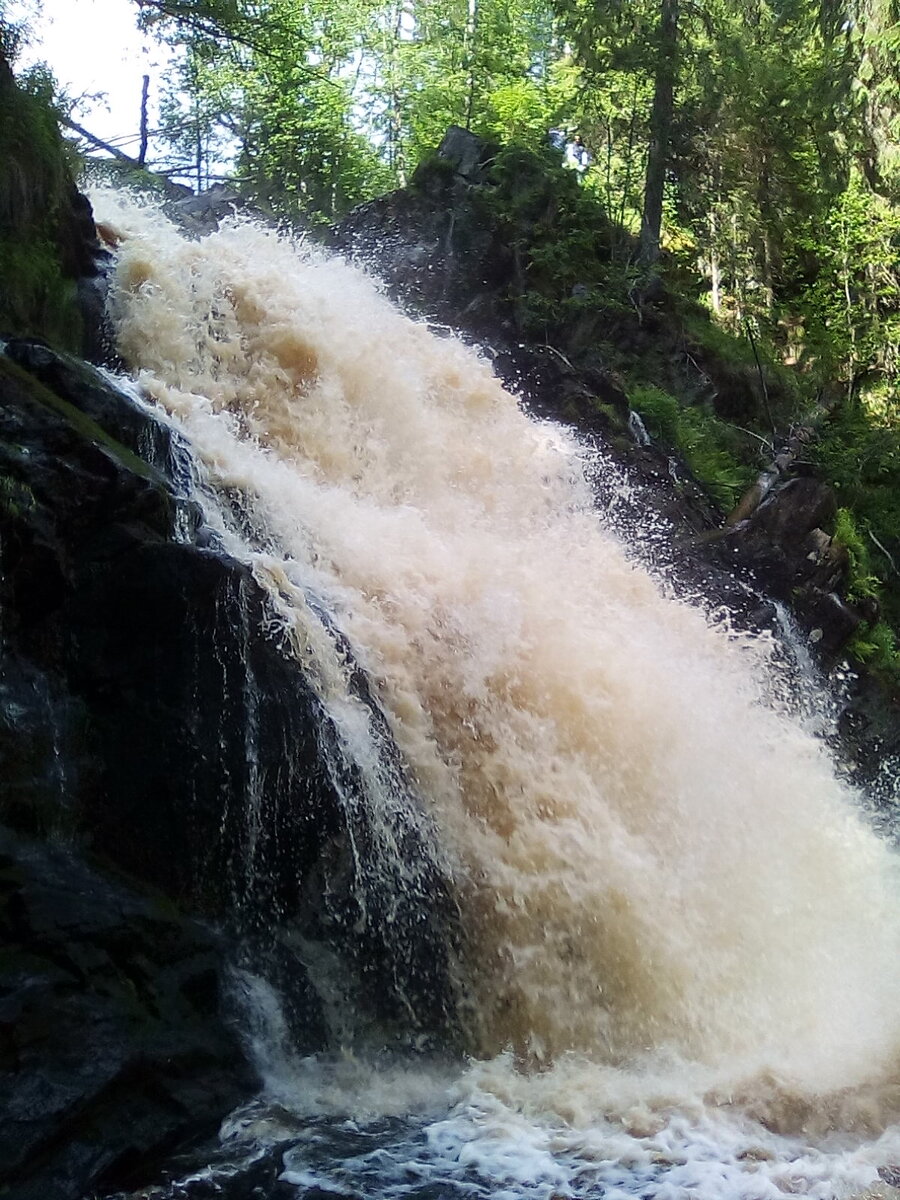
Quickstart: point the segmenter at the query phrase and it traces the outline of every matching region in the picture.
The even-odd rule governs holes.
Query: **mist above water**
[[[372,680],[413,784],[440,833],[471,937],[463,984],[472,1001],[467,1032],[477,1090],[521,1117],[582,1128],[612,1116],[641,1138],[659,1135],[653,1112],[713,1113],[719,1105],[783,1129],[879,1128],[894,1115],[900,1048],[900,896],[895,855],[867,827],[819,741],[771,701],[765,642],[731,638],[696,609],[667,597],[632,560],[593,504],[587,453],[565,429],[529,418],[474,352],[399,314],[364,274],[248,223],[234,224],[200,242],[187,242],[161,217],[107,194],[94,202],[122,238],[113,296],[120,351],[145,391],[183,425],[216,488],[239,494],[266,536],[254,563],[303,655],[302,589],[322,595]]]

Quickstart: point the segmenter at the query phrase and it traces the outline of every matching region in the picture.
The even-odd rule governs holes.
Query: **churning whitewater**
[[[216,489],[241,496],[263,536],[245,553],[273,597],[298,654],[314,658],[303,598],[309,588],[325,600],[376,688],[413,784],[439,831],[470,935],[461,968],[471,1065],[450,1084],[437,1072],[428,1102],[411,1063],[389,1080],[363,1069],[302,1078],[296,1092],[332,1111],[426,1109],[448,1094],[449,1111],[429,1126],[427,1163],[474,1164],[502,1195],[581,1194],[579,1180],[609,1196],[844,1196],[874,1181],[876,1168],[900,1159],[900,1138],[891,1127],[900,1107],[900,891],[894,854],[863,822],[820,742],[768,699],[766,644],[728,637],[698,610],[669,598],[630,558],[593,503],[587,452],[563,429],[530,419],[473,351],[399,314],[364,274],[249,223],[234,223],[198,242],[186,241],[160,216],[107,193],[94,197],[100,216],[121,237],[112,301],[120,352],[143,390],[184,428]]]

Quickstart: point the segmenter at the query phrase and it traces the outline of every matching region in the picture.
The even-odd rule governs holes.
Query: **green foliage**
[[[499,233],[515,264],[514,299],[524,331],[540,335],[586,313],[629,309],[627,295],[637,276],[634,267],[612,260],[613,229],[597,196],[580,186],[575,175],[561,166],[558,155],[548,148],[537,150],[513,143],[499,150],[490,169],[490,186],[480,189],[472,199]]]
[[[857,527],[853,513],[849,509],[841,507],[836,513],[833,537],[836,543],[847,551],[850,567],[847,597],[851,602],[877,598],[879,592],[878,579],[872,572],[869,551]]]
[[[169,173],[187,175],[202,187],[231,159],[245,190],[292,217],[302,214],[312,220],[331,220],[394,181],[378,147],[355,126],[365,83],[361,60],[378,6],[363,0],[207,0],[194,5],[175,0],[141,0],[145,24],[182,51],[161,110],[172,158],[165,164]]]
[[[868,182],[876,191],[896,196],[900,175],[900,73],[896,70],[900,56],[900,19],[895,0],[857,0],[851,10],[855,18],[850,35],[857,66],[851,82],[854,121],[850,130],[850,143],[865,171]]]
[[[833,411],[814,452],[822,474],[833,485],[841,501],[834,538],[847,548],[850,561],[849,600],[858,602],[875,601],[883,615],[885,628],[900,628],[900,592],[898,588],[897,559],[900,551],[900,394],[882,386],[854,400],[846,399]],[[884,649],[888,642],[882,630],[873,641],[873,630],[866,628],[850,648],[862,660],[887,669],[891,667],[892,655],[876,652],[872,647]]]
[[[852,638],[848,648],[855,658],[889,679],[895,687],[900,681],[900,652],[894,632],[884,621],[879,621],[866,626]]]
[[[202,184],[208,181],[212,165],[232,155],[244,181],[281,210],[325,220],[406,179],[453,122],[500,141],[515,140],[537,151],[551,126],[579,127],[595,157],[582,189],[603,203],[612,260],[628,266],[643,205],[658,43],[660,0],[637,0],[629,5],[592,0],[138,0],[147,22],[185,50],[163,113],[176,161]],[[686,268],[704,272],[715,318],[738,335],[748,323],[781,356],[822,378],[830,371],[855,376],[898,340],[888,291],[896,289],[896,212],[886,198],[879,209],[866,189],[891,177],[900,101],[895,64],[899,36],[893,0],[857,0],[841,11],[815,1],[703,0],[680,9],[677,99],[666,178],[664,243]]]
[[[756,338],[752,342],[746,326],[733,332],[723,327],[697,306],[679,301],[678,305],[686,342],[692,349],[692,353],[715,364],[716,373],[723,384],[752,397],[751,411],[745,419],[759,432],[771,439],[773,432],[772,425],[781,430],[788,428],[792,422],[803,419],[808,411],[815,403],[818,381],[788,368],[778,359],[775,347],[764,339]]]
[[[53,103],[52,82],[45,71],[34,71],[17,86],[10,76],[0,79],[0,280],[0,329],[6,333],[39,335],[62,347],[76,349],[80,346],[81,328],[73,282],[64,273],[57,236],[60,213],[67,200],[71,181],[66,153],[59,135]]]
[[[836,490],[843,507],[851,513],[857,530],[866,537],[866,556],[859,555],[858,561],[865,564],[864,574],[874,576],[883,590],[883,605],[891,623],[900,623],[900,597],[897,593],[897,563],[900,556],[900,395],[892,388],[865,393],[858,401],[844,400],[832,414],[814,452],[822,473]],[[852,556],[854,552],[851,541],[845,541]]]
[[[749,462],[750,453],[749,440],[740,431],[717,419],[714,414],[699,406],[682,406],[674,396],[653,385],[635,384],[629,390],[630,404],[640,415],[650,433],[675,449],[681,454],[695,476],[707,489],[721,507],[727,511],[733,508],[744,491],[752,483],[755,473]]]
[[[834,535],[836,542],[847,549],[850,567],[847,596],[850,601],[881,612],[883,620],[866,622],[849,647],[857,659],[900,678],[900,661],[894,632],[900,625],[900,599],[897,576],[897,556],[900,552],[900,408],[881,397],[855,403],[844,403],[832,417],[815,452],[822,472],[835,488],[843,503],[836,516]]]
[[[231,155],[244,182],[282,211],[330,221],[361,201],[406,181],[415,163],[432,150],[450,124],[459,124],[485,135],[514,136],[537,145],[545,141],[548,128],[573,100],[572,73],[565,68],[548,0],[324,0],[146,0],[140,0],[147,25],[184,50],[162,112],[175,166],[204,183],[212,162]]]
[[[30,5],[19,2],[15,7],[14,13],[9,12],[13,6],[7,0],[0,0],[0,58],[4,58],[9,65],[14,63],[22,47],[28,40],[29,34],[28,19],[30,7],[32,17],[40,8],[40,0],[31,0]]]
[[[866,187],[861,175],[854,171],[845,190],[835,198],[824,217],[819,241],[797,239],[807,253],[815,256],[818,266],[815,279],[801,296],[801,304],[806,313],[811,341],[831,374],[842,376],[851,388],[859,376],[895,378],[900,374],[900,211]]]
[[[850,566],[847,594],[848,601],[868,607],[874,602],[876,612],[883,598],[882,582],[873,571],[869,549],[858,529],[853,513],[846,508],[840,508],[836,514],[834,534],[834,541],[847,550]],[[900,683],[900,650],[893,628],[883,619],[864,621],[849,643],[848,649],[853,657],[891,680],[894,684]]]
[[[686,309],[682,314],[682,321],[686,334],[690,339],[706,349],[715,356],[736,367],[755,367],[755,360],[752,346],[748,338],[723,327],[710,318],[708,312]],[[771,369],[774,365],[770,354],[763,348],[766,369]]]

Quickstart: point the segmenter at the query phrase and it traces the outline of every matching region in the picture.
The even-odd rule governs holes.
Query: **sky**
[[[155,95],[168,58],[168,51],[137,30],[136,19],[138,8],[134,0],[41,0],[15,0],[7,6],[11,18],[27,17],[33,36],[16,63],[17,70],[38,61],[45,61],[68,96],[78,99],[71,118],[98,137],[117,145],[126,153],[137,154],[142,77],[145,73],[151,76],[149,115],[151,130],[156,118]],[[103,92],[105,97],[95,100],[86,99],[90,94]]]

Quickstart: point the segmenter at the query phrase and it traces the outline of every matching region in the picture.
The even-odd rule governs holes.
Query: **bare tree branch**
[[[60,114],[58,118],[60,122],[77,133],[95,146],[105,151],[117,159],[136,169],[141,169],[142,165],[138,160],[130,157],[114,146],[97,137],[69,118]]]

